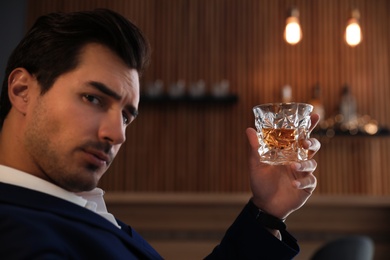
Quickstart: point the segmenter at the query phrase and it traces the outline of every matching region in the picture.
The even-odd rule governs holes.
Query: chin
[[[72,187],[71,189],[67,189],[68,191],[76,193],[83,192],[87,192],[92,190],[97,187],[96,183],[95,185],[84,185],[80,186],[80,185],[76,187]]]
[[[79,192],[90,191],[97,187],[99,179],[94,175],[92,176],[90,175],[85,178],[83,178],[79,176],[75,178],[70,180],[71,179],[66,180],[66,182],[59,186],[71,192]]]

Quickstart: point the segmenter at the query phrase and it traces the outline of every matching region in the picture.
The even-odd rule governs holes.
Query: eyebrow
[[[121,100],[122,98],[122,96],[112,90],[107,86],[104,84],[100,82],[94,81],[89,81],[88,84],[104,94],[113,98],[116,100]],[[139,113],[137,109],[133,106],[131,105],[127,105],[125,108],[132,116],[137,117],[137,116]]]

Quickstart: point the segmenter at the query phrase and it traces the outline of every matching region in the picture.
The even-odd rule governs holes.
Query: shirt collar
[[[65,200],[76,204],[82,207],[86,207],[87,203],[87,200],[73,193],[63,189],[47,181],[30,174],[2,165],[0,165],[0,182],[1,182],[18,186],[33,190],[51,195]]]

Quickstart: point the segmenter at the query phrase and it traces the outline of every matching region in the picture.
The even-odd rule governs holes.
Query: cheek
[[[77,139],[87,128],[92,127],[92,122],[86,117],[84,115],[76,106],[62,106],[60,103],[55,106],[51,106],[51,109],[47,109],[45,114],[46,120],[46,128],[47,132],[55,138],[60,139],[57,141],[62,143],[67,141],[72,142],[72,139]]]
[[[92,113],[89,109],[84,107],[76,102],[72,103],[68,103],[63,105],[65,106],[60,106],[56,108],[56,113],[60,124],[64,126],[64,128],[71,128],[68,130],[72,130],[76,132],[88,131],[96,126],[98,121],[95,114]]]

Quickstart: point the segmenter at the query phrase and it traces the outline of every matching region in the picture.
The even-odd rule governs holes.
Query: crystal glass
[[[308,151],[302,147],[302,140],[309,138],[310,133],[309,130],[311,123],[310,115],[313,109],[313,106],[305,103],[269,103],[256,106],[253,109],[258,138],[260,146],[258,150],[260,156],[260,160],[265,163],[272,164],[285,164],[292,161],[302,161],[308,159]]]

